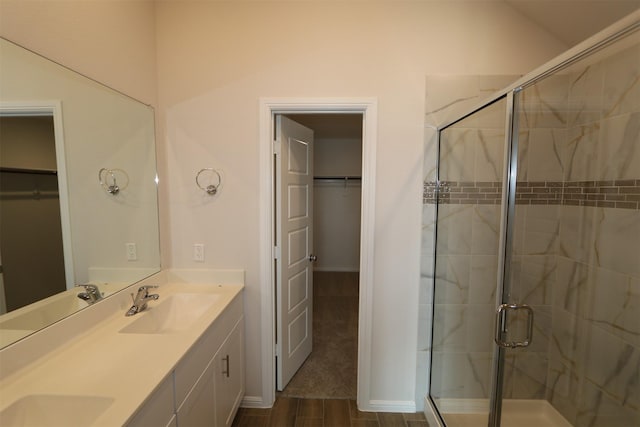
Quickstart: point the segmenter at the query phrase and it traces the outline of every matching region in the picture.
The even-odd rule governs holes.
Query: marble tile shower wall
[[[531,390],[550,401],[574,426],[597,426],[618,427],[640,425],[640,249],[640,213],[638,209],[640,172],[640,43],[596,63],[574,67],[569,73],[550,77],[522,92],[518,182],[576,182],[591,192],[569,193],[563,191],[561,204],[517,205],[514,264],[516,299],[534,305],[543,304],[543,325],[537,325],[535,332],[549,350],[546,356],[540,351],[535,367],[515,356],[514,370],[522,369],[531,380]]]
[[[504,398],[537,398],[549,400],[574,426],[628,427],[640,424],[640,215],[640,45],[636,44],[588,66],[576,64],[571,70],[547,78],[523,91],[520,107],[518,183],[512,270],[511,300],[529,303],[536,311],[534,342],[528,349],[507,352]],[[496,254],[499,225],[499,184],[501,177],[500,130],[486,125],[491,121],[472,120],[448,132],[441,157],[441,176],[471,190],[462,200],[454,198],[455,190],[439,204],[438,251],[433,339],[433,386],[442,398],[487,398],[490,385],[490,366],[497,258]],[[430,220],[429,174],[425,178],[425,231],[433,230]],[[492,194],[472,197],[474,192]]]

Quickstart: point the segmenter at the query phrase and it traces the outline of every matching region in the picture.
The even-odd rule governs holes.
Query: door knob
[[[309,261],[311,262],[315,262],[317,260],[317,256],[313,254],[312,253],[309,257]]]

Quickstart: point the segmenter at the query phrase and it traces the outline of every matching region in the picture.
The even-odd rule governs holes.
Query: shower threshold
[[[501,427],[573,427],[547,400],[503,399]],[[446,427],[483,427],[487,425],[488,417],[487,409],[489,405],[487,400],[481,399],[437,399],[436,402],[446,423]]]

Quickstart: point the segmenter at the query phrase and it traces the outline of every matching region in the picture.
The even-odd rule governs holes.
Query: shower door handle
[[[494,339],[497,345],[506,348],[511,348],[526,347],[530,345],[532,341],[534,313],[532,308],[526,304],[501,304],[496,311],[496,322],[495,337]],[[527,313],[527,335],[524,341],[505,341],[503,335],[506,331],[505,324],[507,311],[510,310],[516,311],[519,310],[525,310]]]

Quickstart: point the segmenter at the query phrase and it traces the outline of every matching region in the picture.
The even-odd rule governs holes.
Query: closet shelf
[[[55,170],[34,169],[22,168],[0,167],[0,172],[18,173],[27,174],[34,174],[53,175],[57,175],[57,171]]]
[[[314,180],[361,180],[361,176],[316,176],[315,175]]]

